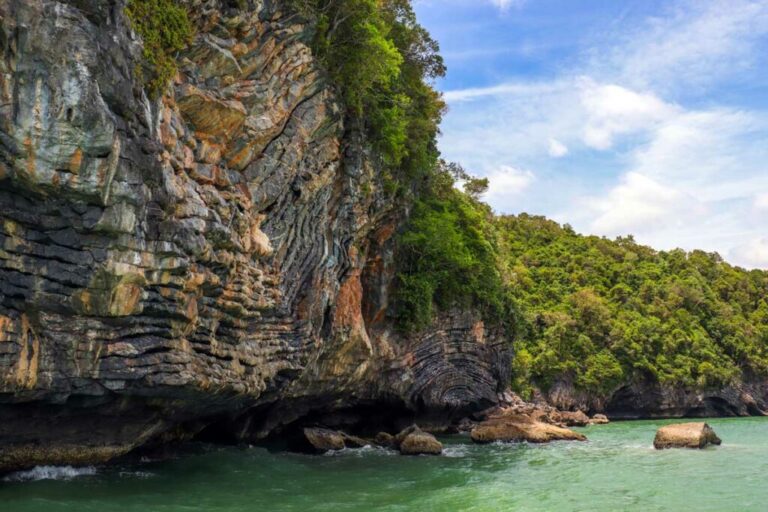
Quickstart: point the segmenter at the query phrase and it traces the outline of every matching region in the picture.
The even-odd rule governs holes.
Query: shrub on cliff
[[[470,177],[456,166],[439,161],[436,139],[445,104],[430,82],[446,72],[437,42],[417,22],[410,0],[291,0],[291,7],[309,20],[315,28],[313,51],[324,66],[346,107],[348,128],[361,128],[380,160],[385,192],[399,195],[412,208],[409,222],[398,238],[398,273],[394,296],[394,307],[398,325],[406,332],[421,329],[430,323],[435,311],[456,307],[472,307],[499,321],[506,319],[507,302],[498,269],[490,207],[477,200],[488,182]],[[456,179],[469,182],[468,194],[453,188]]]
[[[470,308],[480,311],[485,319],[497,323],[512,320],[511,305],[499,272],[497,238],[491,209],[471,195],[453,188],[455,177],[467,177],[460,167],[440,161],[416,201],[405,229],[398,239],[398,273],[394,296],[395,312],[401,329],[409,333],[428,326],[436,310],[444,311],[453,308]],[[472,190],[477,186],[476,182],[470,181]]]
[[[290,6],[310,20],[315,28],[313,51],[328,73],[331,81],[338,89],[346,107],[349,127],[361,127],[379,156],[383,167],[396,178],[397,185],[392,190],[410,190],[412,182],[430,172],[438,156],[435,141],[441,116],[445,107],[440,96],[429,84],[430,80],[443,75],[445,71],[438,45],[417,22],[409,0],[291,0]]]
[[[126,14],[130,21],[133,29],[141,36],[143,44],[143,64],[137,68],[137,75],[142,80],[150,95],[155,96],[161,93],[168,82],[175,74],[177,70],[175,54],[186,46],[192,38],[193,30],[186,9],[172,0],[129,0],[125,9]]]

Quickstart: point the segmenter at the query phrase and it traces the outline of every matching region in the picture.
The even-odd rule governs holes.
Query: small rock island
[[[707,423],[701,422],[686,423],[669,425],[659,428],[654,439],[654,446],[656,449],[677,448],[695,448],[700,449],[704,448],[710,444],[717,445],[721,445],[721,440]]]

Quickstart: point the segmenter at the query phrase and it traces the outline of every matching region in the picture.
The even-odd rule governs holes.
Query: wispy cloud
[[[548,152],[551,157],[556,158],[560,158],[565,156],[569,153],[568,147],[558,140],[550,137]]]
[[[768,192],[764,193],[760,193],[754,197],[753,205],[755,210],[763,212],[768,212]]]
[[[490,183],[486,198],[498,200],[503,200],[512,198],[525,190],[532,184],[535,179],[534,175],[531,171],[515,168],[507,165],[503,165],[488,175]]]
[[[502,10],[506,10],[512,7],[520,7],[524,5],[527,0],[490,0],[491,3],[497,7]]]
[[[562,88],[563,83],[552,82],[530,83],[521,83],[504,83],[488,87],[470,88],[460,90],[448,91],[444,92],[444,99],[450,103],[454,103],[465,102],[490,97],[506,97],[530,95],[532,94],[539,95],[556,92]]]
[[[748,267],[753,267],[768,268],[768,238],[754,238],[743,244],[736,247],[730,251],[730,255],[731,259]]]
[[[747,70],[756,63],[755,47],[768,32],[768,6],[764,0],[686,0],[669,4],[666,11],[628,30],[622,26],[622,34],[614,34],[618,43],[605,56],[605,48],[594,48],[591,66],[598,71],[605,68],[608,73],[617,73],[623,82],[634,87],[652,87],[663,92],[679,92],[680,87],[704,86],[727,78],[734,73]]]
[[[581,88],[582,103],[588,117],[583,136],[584,143],[593,149],[604,150],[612,147],[617,136],[649,130],[674,114],[677,109],[650,93],[639,93],[615,84],[598,84],[589,79],[584,79]]]
[[[768,82],[757,64],[768,49],[768,2],[738,0],[680,1],[667,6],[653,18],[626,20],[597,45],[584,49],[579,58],[548,79],[502,81],[493,85],[448,91],[445,95],[451,109],[444,124],[441,148],[448,158],[455,159],[491,179],[491,191],[486,198],[497,210],[509,212],[528,210],[571,222],[579,230],[612,236],[634,232],[642,242],[668,249],[677,246],[715,250],[744,265],[768,266],[768,260],[761,259],[768,218],[768,114],[760,106],[721,104],[720,92],[748,78]],[[499,171],[503,165],[513,169],[532,169],[522,188],[510,185],[512,178]]]

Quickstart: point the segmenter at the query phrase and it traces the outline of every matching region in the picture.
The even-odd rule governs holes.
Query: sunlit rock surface
[[[506,413],[492,416],[476,425],[471,431],[471,439],[477,443],[487,443],[499,441],[506,442],[518,442],[545,443],[553,441],[566,440],[585,441],[586,437],[582,434],[566,428],[541,421],[527,415],[514,413]]]
[[[721,445],[721,440],[707,423],[701,422],[694,422],[692,423],[687,423],[667,425],[658,429],[654,441],[654,446],[656,449],[677,448],[704,448],[710,444],[717,445]]]

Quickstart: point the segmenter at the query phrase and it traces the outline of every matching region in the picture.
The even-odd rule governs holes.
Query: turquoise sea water
[[[589,443],[513,444],[473,445],[466,436],[445,437],[446,453],[440,457],[406,457],[369,447],[323,456],[271,453],[262,448],[201,447],[193,454],[163,462],[150,462],[134,466],[85,468],[41,468],[0,481],[0,510],[7,512],[75,512],[320,511],[653,511],[768,511],[768,418],[709,419],[724,444],[701,451],[687,450],[654,451],[652,441],[656,428],[666,421],[619,422],[581,429],[590,439]]]

